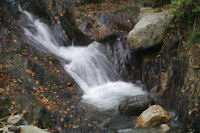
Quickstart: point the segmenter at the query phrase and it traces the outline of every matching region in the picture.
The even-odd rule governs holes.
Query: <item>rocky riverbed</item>
[[[177,35],[168,33],[169,24],[173,17],[168,13],[168,9],[152,8],[141,8],[141,6],[147,6],[147,3],[129,2],[119,2],[121,1],[93,4],[94,3],[86,4],[75,1],[54,1],[50,0],[10,1],[5,1],[1,2],[0,9],[0,96],[0,118],[6,118],[1,120],[1,130],[7,130],[15,132],[21,131],[25,133],[31,130],[36,130],[35,132],[118,132],[122,133],[127,132],[145,132],[171,132],[198,131],[200,122],[199,107],[199,43],[193,46],[189,51],[184,53],[185,59],[181,60],[183,53],[179,45],[181,40]],[[149,93],[149,97],[143,96],[129,97],[120,104],[119,109],[108,110],[103,112],[92,106],[81,102],[83,91],[69,74],[65,71],[59,59],[54,54],[44,53],[32,44],[25,36],[21,25],[26,23],[22,15],[17,8],[19,3],[23,9],[32,13],[51,28],[59,43],[64,46],[75,45],[87,45],[95,40],[103,44],[100,50],[106,55],[113,65],[124,81],[136,83],[135,85],[144,89]],[[7,116],[23,119],[19,124],[7,121]],[[152,115],[147,115],[149,123],[145,117],[145,113]]]

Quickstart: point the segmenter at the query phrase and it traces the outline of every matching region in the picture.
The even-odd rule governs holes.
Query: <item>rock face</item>
[[[200,92],[199,85],[200,87],[200,75],[199,77],[200,70],[198,66],[199,61],[199,48],[198,44],[194,44],[189,51],[185,52],[184,53],[185,58],[181,55],[182,51],[177,55],[177,48],[172,46],[170,43],[166,43],[163,50],[164,53],[157,57],[153,58],[149,61],[145,62],[145,60],[142,65],[143,67],[141,71],[142,74],[141,79],[136,79],[145,82],[147,86],[147,90],[158,94],[161,100],[162,99],[166,106],[176,109],[179,119],[183,124],[184,130],[191,130],[200,131],[200,110],[199,106]],[[182,49],[184,48],[179,48]]]
[[[189,54],[190,58],[189,57],[189,62],[192,67],[197,69],[200,68],[200,53],[199,55],[200,51],[200,43],[197,44],[192,46],[191,50],[190,48]]]
[[[153,104],[153,101],[151,97],[147,95],[140,95],[136,96],[129,98],[125,100],[120,104],[118,108],[121,114],[130,115],[138,115],[143,111],[148,108],[149,105]]]
[[[163,39],[171,21],[173,17],[172,15],[169,15],[167,11],[158,12],[148,9],[148,12],[141,12],[139,16],[139,18],[141,18],[132,30],[132,31],[129,32],[128,37],[128,42],[130,46],[133,50],[136,50],[140,48],[144,48],[143,49],[151,47],[156,45],[162,43]]]
[[[139,11],[139,7],[134,7],[136,6],[130,7],[128,8],[127,6],[123,7],[116,8],[114,4],[112,4],[108,7],[105,7],[107,11],[106,13],[99,11],[95,11],[97,10],[92,8],[88,9],[86,7],[86,11],[85,9],[78,7],[79,8],[74,8],[74,12],[75,20],[77,26],[85,35],[90,37],[92,39],[101,39],[111,35],[130,31],[133,27],[135,23],[134,21],[136,18],[140,10]],[[103,6],[103,4],[99,4],[99,6]],[[87,10],[95,10],[89,12]]]
[[[12,124],[13,125],[18,124],[23,121],[23,118],[19,115],[12,115],[14,116],[10,116],[7,121],[8,124]]]
[[[160,123],[168,121],[170,119],[170,115],[160,106],[158,105],[154,105],[150,107],[146,110],[142,112],[142,114],[138,117],[137,122],[137,126],[142,127],[147,127],[154,126]]]

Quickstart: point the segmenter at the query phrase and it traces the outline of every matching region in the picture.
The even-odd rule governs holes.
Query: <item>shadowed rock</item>
[[[118,108],[120,112],[121,113],[127,115],[138,115],[143,111],[148,108],[149,105],[153,104],[153,100],[150,96],[146,95],[139,95],[137,96],[136,96],[129,98],[125,100],[120,104]]]

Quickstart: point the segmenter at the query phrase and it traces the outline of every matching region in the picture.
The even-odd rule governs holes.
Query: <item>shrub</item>
[[[197,17],[200,12],[200,1],[198,0],[172,0],[171,3],[172,9],[171,7],[171,12],[173,12],[174,13],[176,18],[175,21],[178,21],[187,22],[185,23],[189,22],[193,22],[196,17]]]

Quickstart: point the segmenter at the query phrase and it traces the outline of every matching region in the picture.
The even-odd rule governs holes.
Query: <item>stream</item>
[[[101,110],[107,110],[112,109],[117,107],[121,101],[130,96],[140,95],[144,95],[145,93],[141,88],[131,83],[127,83],[120,80],[120,76],[119,76],[109,60],[108,60],[106,56],[101,53],[98,49],[99,46],[101,49],[101,44],[95,41],[85,47],[77,46],[62,47],[57,43],[55,37],[50,33],[52,32],[47,25],[43,23],[39,20],[34,18],[28,11],[24,11],[20,8],[21,12],[27,17],[29,22],[31,22],[26,25],[29,27],[23,27],[26,35],[34,44],[43,50],[53,53],[61,59],[63,63],[63,66],[68,73],[72,76],[82,89],[84,93],[82,97],[84,102],[91,104],[97,107]]]
[[[132,74],[134,73],[131,67],[134,62],[132,62],[132,55],[129,47],[125,40],[126,33],[114,36],[115,42],[113,44],[106,44],[101,40],[96,39],[89,42],[84,44],[81,41],[78,34],[74,37],[70,32],[71,41],[67,40],[62,31],[70,31],[75,29],[69,27],[69,30],[65,27],[55,23],[53,19],[54,14],[50,12],[53,22],[49,24],[45,19],[30,11],[25,10],[18,5],[19,15],[19,26],[22,30],[22,34],[27,40],[24,47],[31,51],[29,57],[22,58],[22,61],[17,57],[16,66],[26,70],[31,66],[30,70],[36,72],[36,79],[39,77],[42,81],[34,83],[31,81],[30,85],[28,85],[27,89],[35,89],[31,85],[38,85],[40,89],[43,84],[52,82],[51,87],[48,83],[48,87],[52,89],[51,93],[46,96],[47,98],[55,95],[57,101],[61,97],[61,102],[59,100],[54,103],[56,104],[63,102],[60,112],[58,111],[55,121],[59,121],[55,124],[58,128],[58,124],[62,129],[62,133],[74,132],[81,133],[79,132],[97,133],[102,132],[111,133],[115,132],[120,133],[160,133],[160,126],[142,129],[135,127],[137,118],[137,116],[126,116],[119,113],[118,108],[119,104],[124,100],[130,97],[138,95],[147,95],[150,93],[145,90],[145,86],[139,81],[132,83],[133,81],[131,76],[138,76]],[[53,60],[46,60],[50,62],[50,66],[58,68],[63,67],[58,70],[61,71],[64,69],[63,75],[72,77],[71,83],[79,86],[74,85],[74,92],[67,93],[64,91],[70,87],[64,83],[67,80],[58,74],[56,78],[55,78],[49,74],[49,67],[42,68],[37,61],[39,59],[35,58],[34,59],[36,63],[30,61],[33,54],[37,55],[37,52],[45,57],[50,56],[57,58]],[[181,133],[180,124],[174,110],[166,109],[173,118],[167,123],[171,128],[170,133]],[[59,90],[62,87],[61,95],[58,97],[59,93],[52,93],[55,88]],[[109,19],[100,14],[98,14],[103,22]],[[46,128],[53,127],[54,125],[47,126],[41,123],[37,125]],[[59,117],[65,117],[65,123],[60,122]],[[64,84],[60,88],[53,84]],[[109,36],[107,42],[112,41],[112,36]],[[10,72],[14,69],[13,76],[15,73],[15,68],[10,68]],[[17,62],[22,62],[23,66],[18,65]],[[71,126],[72,123],[75,125],[72,130]],[[75,126],[80,124],[80,129]],[[137,68],[134,70],[139,73]],[[32,90],[28,93],[33,94]],[[15,46],[20,48],[19,44]],[[62,111],[66,113],[63,116]],[[126,29],[130,30],[131,26]],[[30,77],[26,78],[30,81]],[[156,96],[154,100],[158,100]],[[47,100],[51,102],[51,98]],[[155,94],[149,94],[153,96]],[[65,103],[71,103],[68,105]],[[21,72],[19,71],[16,75]]]
[[[136,122],[136,117],[125,116],[121,116],[118,111],[118,105],[125,99],[132,96],[141,95],[146,95],[147,91],[146,93],[143,89],[141,84],[136,85],[132,83],[128,82],[124,82],[109,59],[104,55],[105,53],[101,52],[103,48],[102,44],[96,41],[93,42],[85,46],[77,46],[69,45],[68,47],[62,46],[58,43],[50,28],[46,24],[35,18],[32,14],[27,11],[23,10],[19,7],[20,13],[21,11],[26,18],[27,23],[21,27],[24,29],[25,34],[30,41],[35,46],[40,50],[46,53],[51,53],[55,55],[60,61],[66,72],[74,78],[74,79],[81,88],[83,92],[82,99],[82,103],[83,108],[88,108],[89,113],[88,118],[95,118],[102,121],[100,125],[103,129],[108,125],[115,128],[117,127],[118,132],[121,133],[151,132],[153,133],[160,132],[159,129],[154,128],[144,129],[136,129],[132,130],[131,127],[133,121]],[[174,114],[172,111],[171,113],[172,117]],[[126,123],[122,122],[126,120]]]

